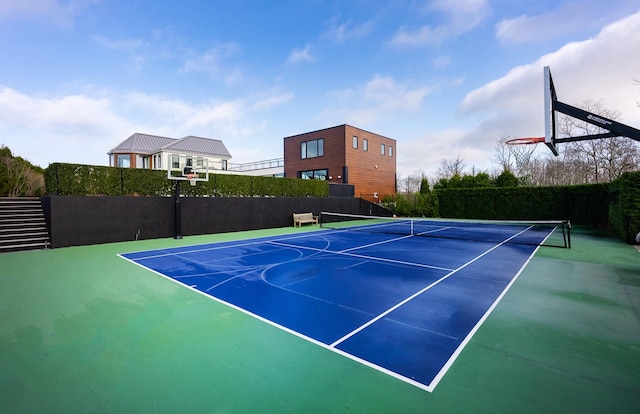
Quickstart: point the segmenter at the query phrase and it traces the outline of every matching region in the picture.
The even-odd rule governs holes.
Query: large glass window
[[[381,155],[385,155],[385,144],[381,144]]]
[[[299,178],[306,179],[326,180],[327,179],[328,171],[327,169],[321,169],[317,170],[313,170],[303,171],[298,172]]]
[[[388,149],[388,153],[389,157],[393,157],[393,146],[389,146]]]
[[[321,169],[319,170],[314,170],[314,174],[313,178],[319,180],[326,180],[327,178],[328,173],[327,169]]]
[[[323,156],[323,138],[304,142],[301,143],[301,158],[305,159],[307,158],[311,158]]]
[[[352,145],[354,149],[357,149],[358,147],[358,138],[357,136],[353,136],[352,141]]]
[[[130,166],[130,155],[128,154],[117,154],[117,166],[120,167],[125,168],[129,168]]]
[[[368,141],[367,139],[363,139],[363,151],[368,151]]]

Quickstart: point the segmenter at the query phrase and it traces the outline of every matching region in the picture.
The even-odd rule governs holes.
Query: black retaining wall
[[[175,237],[175,199],[170,197],[49,196],[41,198],[53,248],[114,242]],[[185,197],[180,197],[181,235],[185,236],[293,226],[292,213],[311,212],[317,215],[322,211],[387,216],[391,214],[388,210],[358,198],[331,197],[313,198]]]

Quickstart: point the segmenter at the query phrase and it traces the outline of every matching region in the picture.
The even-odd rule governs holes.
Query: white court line
[[[434,233],[442,231],[453,228],[455,228],[456,227],[449,226],[448,227],[444,227],[426,231],[422,232],[418,232],[417,235],[422,235]]]
[[[485,313],[481,319],[465,338],[429,384],[422,383],[391,370],[336,348],[337,343],[345,340],[346,336],[329,345],[312,338],[231,303],[199,290],[180,281],[145,266],[135,261],[141,259],[128,259],[124,253],[116,255],[127,261],[152,272],[172,282],[188,288],[195,292],[215,301],[230,307],[305,340],[343,356],[391,376],[428,392],[433,392],[435,388],[462,350],[509,289],[538,250],[539,245],[531,254],[520,270],[489,309]],[[467,263],[461,266],[431,285],[433,286],[497,248],[531,228],[531,226],[481,254]],[[389,260],[346,253],[341,253],[347,256],[361,257],[366,259],[388,261]],[[320,251],[324,250],[292,245],[288,246],[283,243],[272,242],[290,247]],[[261,241],[241,244],[245,245],[269,242],[267,239]],[[428,266],[411,263],[398,263],[424,267]],[[309,235],[304,235],[299,237],[292,237],[287,239],[301,238]],[[167,254],[169,255],[184,253],[185,251]],[[411,296],[412,298],[427,290],[423,289],[420,293]],[[358,332],[365,328],[363,326]],[[403,303],[409,302],[406,299]]]
[[[242,247],[263,244],[274,240],[293,240],[313,236],[317,236],[321,232],[309,232],[309,233],[293,235],[292,236],[284,235],[282,237],[276,236],[272,238],[248,239],[250,240],[245,242],[239,241],[226,242],[224,241],[207,243],[189,246],[179,246],[166,248],[154,249],[122,253],[119,255],[130,255],[139,253],[150,252],[163,251],[163,253],[159,253],[151,256],[146,256],[137,258],[134,260],[144,260],[170,256],[180,255],[188,253],[196,253],[206,251],[220,250],[229,248]],[[224,244],[226,243],[235,243],[227,245],[217,246],[220,244]],[[173,249],[184,249],[182,250],[175,250]],[[192,249],[187,249],[192,246]]]
[[[405,236],[388,240],[384,240],[379,242],[371,243],[366,245],[354,247],[347,249],[342,250],[336,253],[345,253],[351,251],[365,248],[387,243],[405,239],[407,238],[414,237],[411,235],[407,235]]]
[[[442,267],[410,262],[396,260],[378,257],[352,253],[336,251],[332,251],[324,249],[320,249],[309,247],[294,245],[272,241],[266,243],[284,247],[310,250],[313,251],[319,251],[328,253],[333,254],[359,258],[374,261],[391,263],[394,264],[433,269],[447,271],[451,271],[454,269]]]
[[[503,245],[510,240],[516,237],[532,227],[529,227],[501,242],[459,267],[417,292],[383,312],[374,318],[330,344],[331,348],[335,347],[349,338],[376,322],[385,317],[392,312],[415,298],[453,275],[481,258],[492,251]]]
[[[469,332],[435,377],[429,385],[430,389],[433,390],[444,376],[462,351],[481,326],[497,306],[502,299],[521,274],[532,259],[535,254],[551,235],[553,232],[552,230],[534,250],[520,268],[516,274],[511,280],[502,292],[496,299],[477,323]]]

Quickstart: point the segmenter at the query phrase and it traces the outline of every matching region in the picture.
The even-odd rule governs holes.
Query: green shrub
[[[141,196],[171,196],[175,190],[175,182],[167,179],[166,171],[156,170],[120,168],[74,164],[53,163],[44,172],[46,191],[48,195],[93,195],[116,196],[136,195]],[[219,174],[210,174],[208,182],[197,182],[195,186],[191,186],[188,181],[180,181],[180,191],[182,195],[189,196],[248,197],[327,197],[329,192],[327,181]]]
[[[608,184],[594,184],[592,185],[552,187],[516,187],[494,188],[454,189],[441,189],[436,191],[438,202],[439,213],[440,217],[485,219],[540,220],[568,219],[577,224],[589,224],[598,225],[606,223],[608,210]]]
[[[628,243],[635,243],[635,237],[640,231],[640,172],[624,173],[620,178],[612,182],[609,188],[609,199],[610,197],[608,220],[613,230],[617,233]]]

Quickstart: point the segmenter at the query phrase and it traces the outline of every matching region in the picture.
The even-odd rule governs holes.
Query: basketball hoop
[[[528,145],[541,143],[545,141],[545,137],[527,137],[525,138],[519,138],[511,139],[504,142],[508,145]]]
[[[196,185],[196,179],[198,178],[198,174],[190,173],[192,174],[186,174],[186,177],[192,187]]]
[[[517,176],[522,180],[526,181],[529,173],[529,166],[531,158],[536,148],[535,144],[541,143],[545,141],[545,137],[525,137],[521,138],[517,138],[504,141],[509,147],[509,151],[515,159],[517,171]]]

